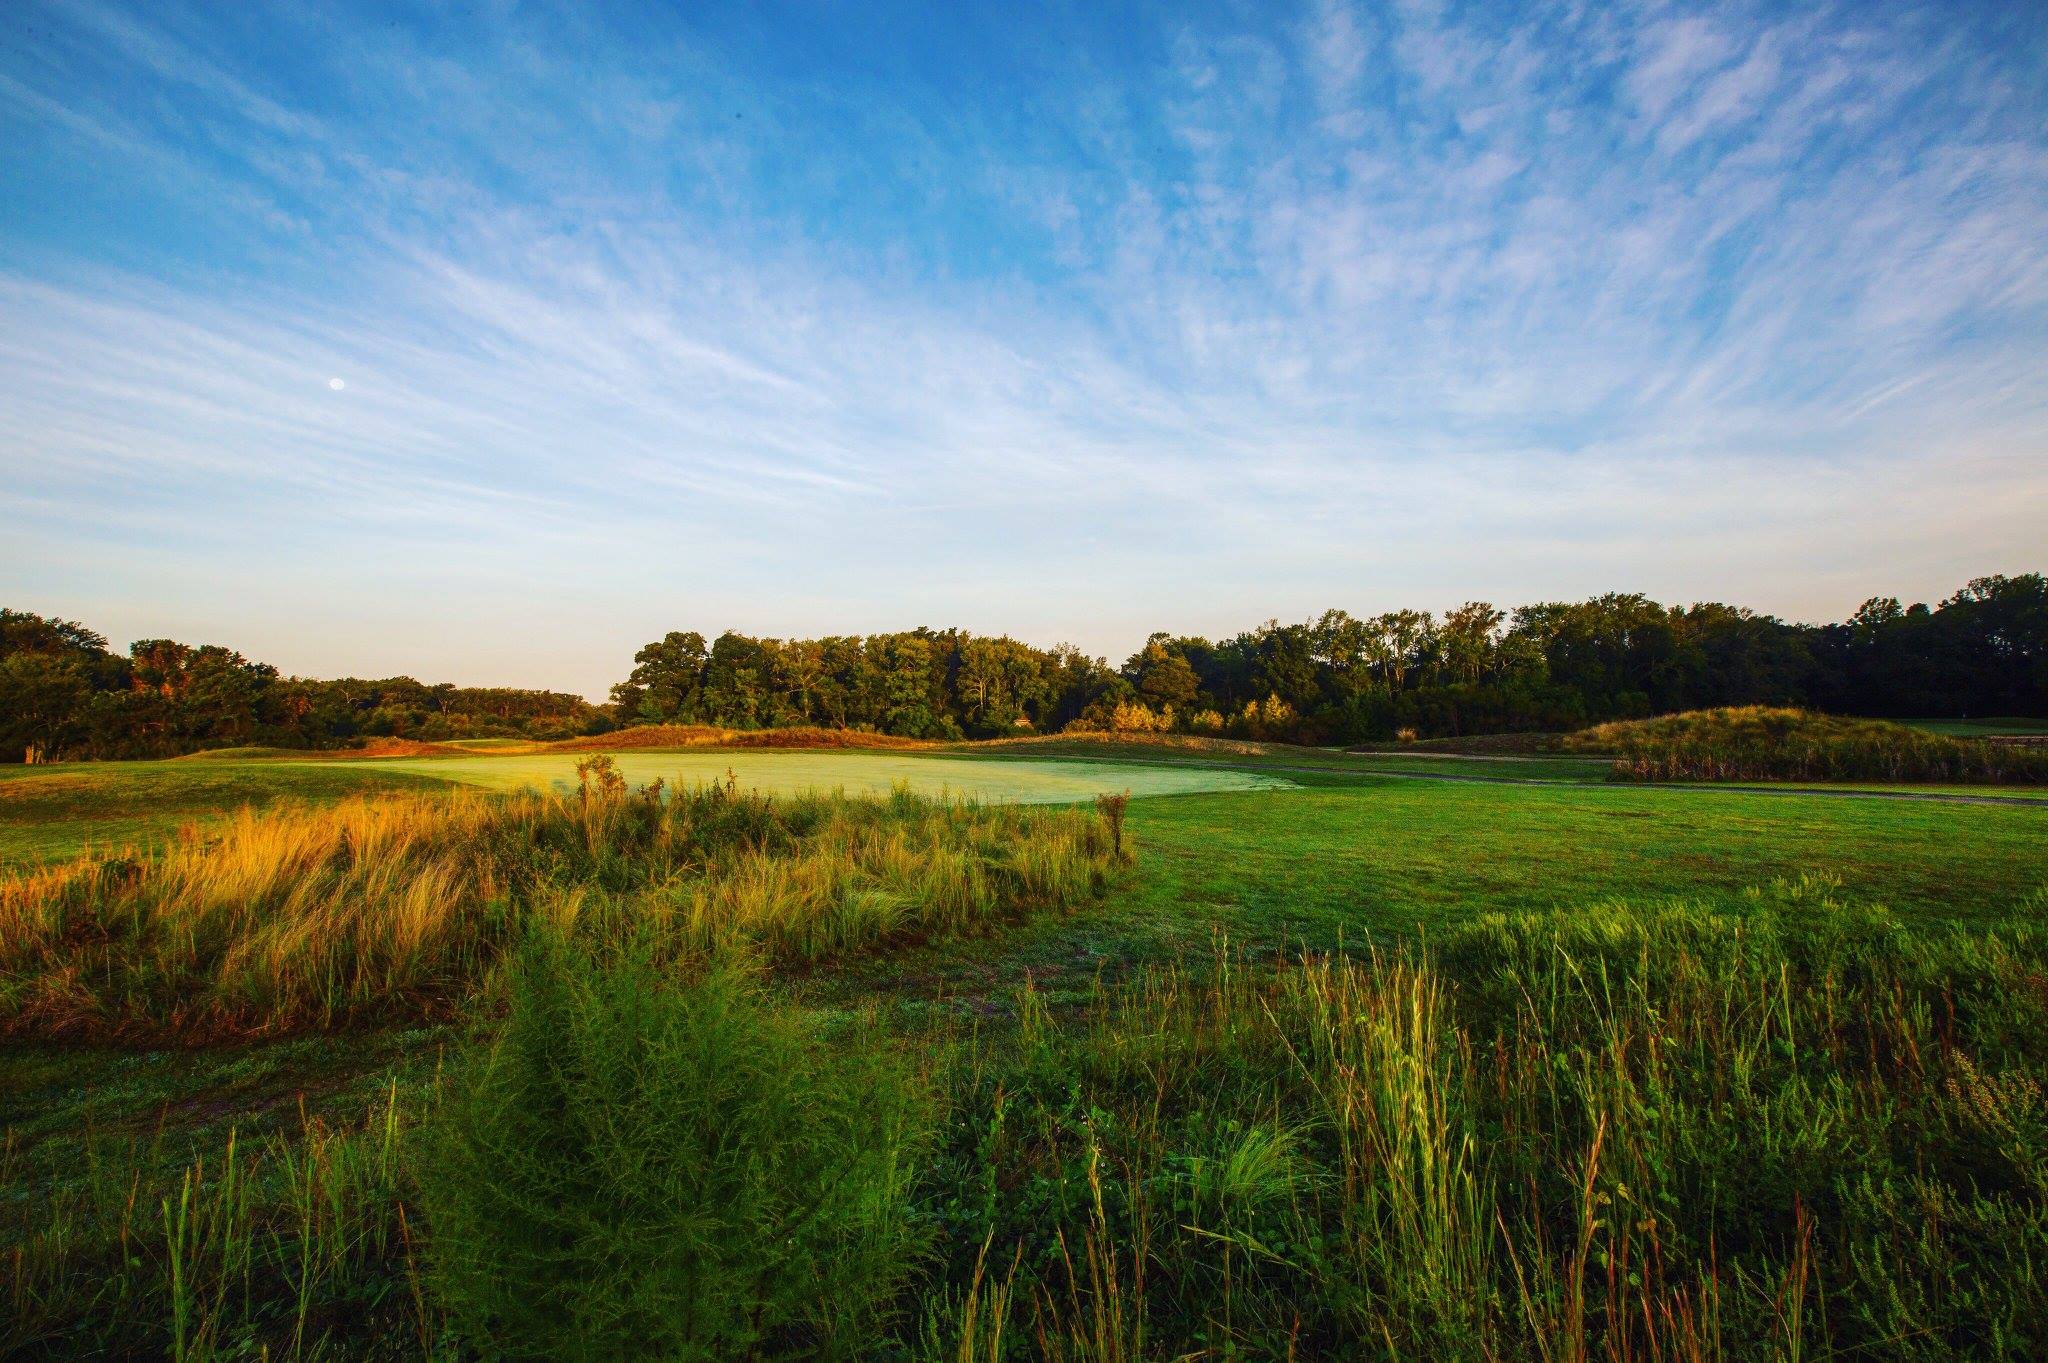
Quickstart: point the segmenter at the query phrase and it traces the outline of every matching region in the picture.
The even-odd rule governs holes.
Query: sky
[[[1975,575],[2048,569],[2048,4],[1670,5],[1658,3],[983,5],[241,5],[10,0],[0,31],[0,603],[83,620],[111,637],[221,642],[294,673],[558,687],[600,697],[642,643],[674,628],[786,636],[954,625],[1123,658],[1154,629],[1214,635],[1319,613],[1579,598],[1610,589],[1836,620],[1872,594],[1938,600]]]

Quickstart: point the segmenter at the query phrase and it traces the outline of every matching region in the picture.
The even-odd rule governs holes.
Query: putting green
[[[994,803],[1064,803],[1088,800],[1101,793],[1128,790],[1135,796],[1292,788],[1292,781],[1258,772],[1065,760],[992,762],[859,751],[720,751],[621,752],[609,754],[635,789],[658,779],[683,787],[723,780],[730,770],[743,787],[777,794],[810,791],[885,794],[900,782],[923,794],[945,794]],[[361,765],[408,772],[501,790],[529,787],[573,790],[576,782],[574,753],[470,757],[366,759]]]

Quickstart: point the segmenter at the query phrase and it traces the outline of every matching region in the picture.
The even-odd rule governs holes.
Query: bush
[[[555,1359],[723,1358],[782,1353],[846,1355],[869,1337],[916,1249],[904,1212],[913,1151],[922,1139],[921,1090],[899,1067],[855,1046],[826,1051],[805,1026],[768,1006],[738,974],[720,969],[678,986],[638,951],[605,963],[560,944],[527,947],[511,980],[511,1011],[499,1040],[464,1064],[423,1137],[420,1176],[435,1281],[460,1330],[491,1355]]]

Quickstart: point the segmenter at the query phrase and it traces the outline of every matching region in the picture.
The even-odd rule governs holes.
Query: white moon
[[[338,377],[334,377],[329,380],[328,386],[335,391],[342,391],[346,385],[342,379]]]

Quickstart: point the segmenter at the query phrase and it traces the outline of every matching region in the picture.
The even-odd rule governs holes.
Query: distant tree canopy
[[[963,631],[921,629],[904,633],[797,640],[756,639],[728,631],[709,644],[698,633],[672,633],[638,651],[631,675],[611,690],[615,714],[621,723],[699,723],[741,728],[811,725],[871,729],[905,736],[939,738],[993,735],[1065,726],[1109,687],[1128,684],[1101,664],[1068,647],[1042,650],[1005,637],[974,636]]]
[[[1428,735],[1566,729],[1609,720],[1721,705],[1786,704],[1864,715],[2048,714],[2048,581],[2030,575],[1980,578],[1934,608],[1872,600],[1844,625],[1804,626],[1719,603],[1667,607],[1638,594],[1609,593],[1586,601],[1537,603],[1509,611],[1474,601],[1442,614],[1406,609],[1361,619],[1336,609],[1301,625],[1272,622],[1223,641],[1156,633],[1118,669],[1066,646],[1048,650],[954,630],[790,640],[675,633],[644,647],[612,697],[619,722],[696,722],[744,728],[801,724],[867,728],[908,736],[953,737],[1078,728],[1193,731],[1329,742],[1387,738],[1407,728]]]
[[[65,757],[160,757],[223,746],[329,747],[362,737],[452,738],[490,736],[566,737],[609,726],[608,711],[578,696],[546,691],[425,685],[410,678],[327,681],[282,677],[275,668],[218,645],[194,646],[162,639],[136,641],[125,656],[108,652],[104,637],[76,623],[0,608],[0,761]]]
[[[1635,593],[1501,609],[1474,601],[1442,614],[1404,609],[1362,619],[1336,609],[1300,625],[1271,622],[1223,641],[1156,633],[1118,669],[1066,645],[1048,649],[954,629],[790,640],[676,631],[643,647],[606,707],[561,692],[425,685],[409,678],[321,681],[288,677],[224,647],[145,639],[114,655],[102,635],[74,622],[0,609],[0,758],[161,756],[239,743],[322,748],[365,737],[571,736],[629,723],[705,723],[743,729],[815,724],[938,739],[1077,729],[1174,730],[1329,743],[1381,739],[1409,729],[1425,736],[1551,729],[1720,705],[1783,704],[1867,716],[2048,715],[2048,579],[2029,574],[1978,578],[1934,607],[1874,597],[1843,624],[1799,625],[1718,603],[1666,607]]]

